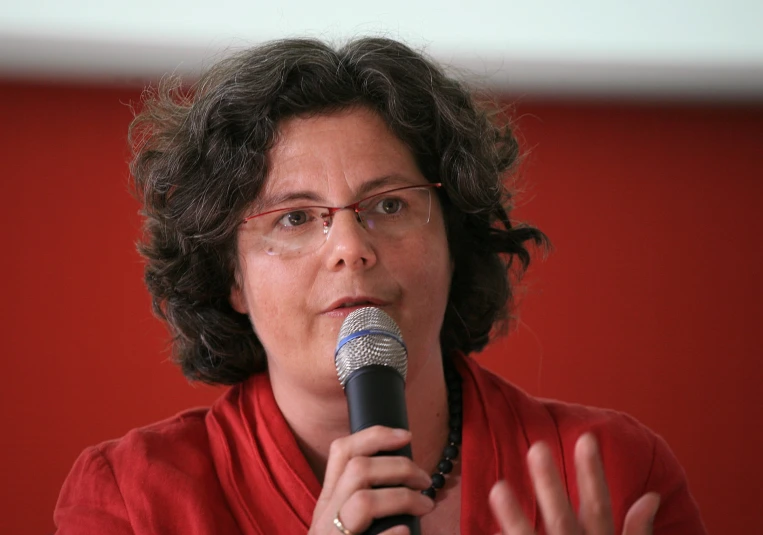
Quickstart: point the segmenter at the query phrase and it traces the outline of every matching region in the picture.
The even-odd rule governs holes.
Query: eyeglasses
[[[442,187],[441,182],[423,185],[408,186],[391,189],[360,200],[354,203],[341,207],[313,206],[297,206],[268,211],[247,217],[242,222],[245,226],[242,238],[265,251],[268,255],[292,255],[308,253],[320,247],[327,239],[335,213],[344,210],[352,210],[361,226],[373,235],[389,238],[397,238],[410,229],[429,223],[431,212],[431,189]]]

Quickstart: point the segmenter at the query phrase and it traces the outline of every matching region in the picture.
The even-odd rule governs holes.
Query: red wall
[[[556,251],[544,262],[536,262],[527,279],[519,327],[480,356],[481,361],[534,394],[626,410],[666,437],[683,464],[711,533],[763,533],[760,514],[763,438],[763,404],[759,400],[763,367],[760,357],[761,254],[763,183],[763,107],[527,102],[515,110],[529,153],[524,172],[528,181],[517,217],[532,220],[552,237]],[[163,327],[150,315],[149,300],[141,282],[142,267],[133,245],[139,227],[138,208],[127,192],[126,128],[131,116],[126,103],[137,98],[137,90],[2,83],[0,87],[0,161],[3,298],[1,318],[4,346],[0,454],[0,533],[28,534],[52,531],[51,514],[60,486],[77,454],[85,447],[193,405],[209,403],[220,391],[188,385],[169,361]]]

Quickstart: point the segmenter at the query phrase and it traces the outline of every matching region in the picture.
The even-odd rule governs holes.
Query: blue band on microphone
[[[392,333],[388,331],[373,329],[365,329],[353,333],[341,339],[337,344],[334,357],[336,357],[341,348],[348,342],[358,337],[370,335],[379,335],[391,338],[399,343],[405,350],[407,353],[407,348],[403,340]]]

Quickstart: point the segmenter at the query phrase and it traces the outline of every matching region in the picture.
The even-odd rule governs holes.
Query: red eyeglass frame
[[[335,207],[316,205],[306,205],[290,207],[286,207],[268,211],[250,216],[243,219],[241,223],[243,224],[253,219],[270,214],[292,209],[309,208],[324,208],[328,210],[328,213],[324,215],[324,226],[327,226],[329,221],[333,218],[334,214],[345,209],[351,209],[359,216],[363,210],[361,210],[359,205],[369,199],[382,195],[399,191],[416,188],[438,188],[442,187],[442,183],[431,183],[427,184],[413,185],[395,188],[370,195],[353,203],[340,207]]]

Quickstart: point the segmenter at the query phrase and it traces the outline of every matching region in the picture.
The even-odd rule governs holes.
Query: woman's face
[[[409,350],[409,381],[440,356],[439,335],[451,281],[451,263],[440,204],[433,192],[430,223],[408,230],[396,240],[374,235],[359,225],[350,209],[336,212],[327,239],[314,251],[296,256],[269,255],[248,238],[246,223],[239,232],[238,248],[239,272],[230,300],[237,311],[248,314],[256,333],[265,348],[272,381],[319,393],[340,390],[333,359],[339,329],[347,314],[358,307],[341,305],[368,302],[385,310],[400,327]],[[253,213],[294,206],[314,205],[345,206],[367,196],[400,186],[427,184],[407,147],[390,132],[380,116],[362,107],[331,114],[287,120],[280,125],[278,140],[269,155],[269,175]]]

